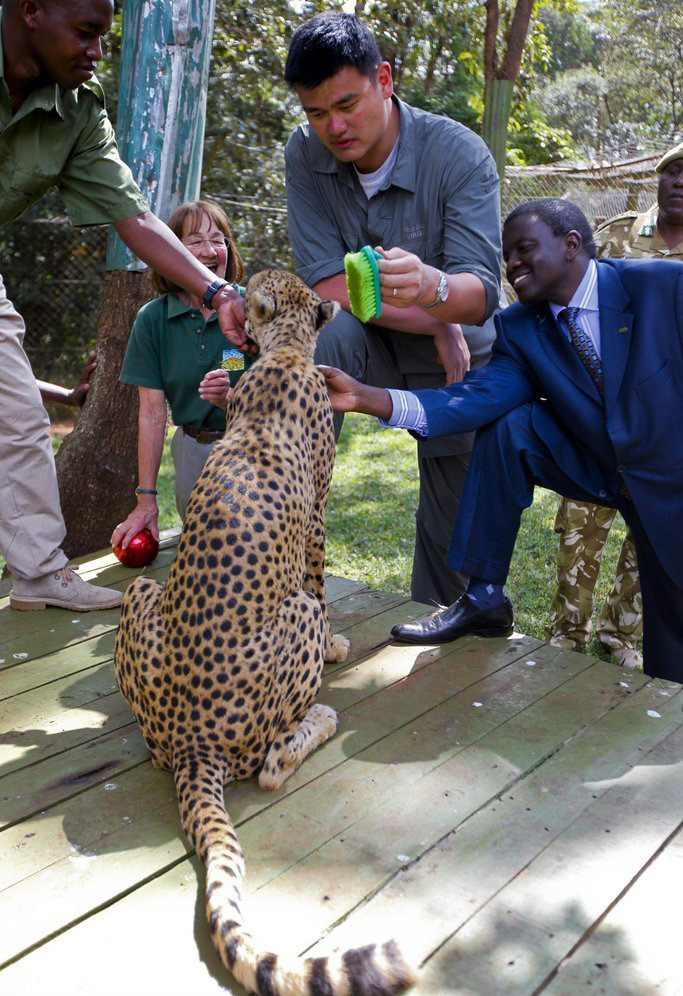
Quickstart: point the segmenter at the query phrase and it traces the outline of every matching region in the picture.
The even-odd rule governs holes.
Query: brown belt
[[[187,435],[195,439],[201,443],[209,443],[214,442],[220,439],[225,435],[225,431],[218,430],[200,429],[189,426],[182,426],[183,432]]]

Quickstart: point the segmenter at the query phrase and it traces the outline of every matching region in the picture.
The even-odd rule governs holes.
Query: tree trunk
[[[128,163],[153,212],[165,220],[181,202],[199,197],[209,59],[216,0],[169,0],[155,4],[138,2],[125,3],[124,9],[118,120],[118,141],[121,157]],[[139,308],[153,295],[144,265],[132,255],[111,229],[106,273],[96,343],[98,366],[89,396],[76,428],[58,453],[58,478],[67,534],[64,550],[71,557],[108,546],[113,528],[133,509],[137,469],[137,389],[117,383],[129,334]]]
[[[120,384],[118,380],[131,327],[139,308],[152,296],[150,283],[146,272],[111,271],[105,275],[97,333],[97,366],[84,408],[73,431],[59,449],[56,460],[61,502],[67,533],[63,549],[69,558],[109,546],[110,536],[115,525],[126,517],[135,505],[134,490],[137,484],[137,428],[138,394],[136,387]]]
[[[517,0],[506,42],[506,49],[502,62],[498,58],[497,37],[499,22],[499,0],[486,0],[486,21],[484,37],[485,104],[482,126],[482,136],[494,158],[502,185],[506,160],[507,132],[511,110],[514,86],[519,74],[522,56],[535,0]]]
[[[499,176],[502,184],[505,169],[508,125],[511,111],[514,83],[507,79],[493,78],[486,87],[484,115],[482,125],[482,136],[488,147],[495,161]]]

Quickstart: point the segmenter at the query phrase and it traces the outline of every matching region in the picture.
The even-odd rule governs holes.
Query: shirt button
[[[604,498],[608,497],[607,496],[607,492],[608,491],[602,490],[598,492],[599,497]]]
[[[624,469],[624,466],[622,465],[618,465],[617,468],[618,473],[623,473]]]

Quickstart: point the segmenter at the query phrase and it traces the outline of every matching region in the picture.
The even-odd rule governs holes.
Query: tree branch
[[[484,73],[486,85],[496,76],[497,65],[497,37],[499,22],[499,5],[498,0],[486,0],[486,20],[484,36]]]
[[[499,78],[516,81],[519,74],[522,56],[535,0],[517,0],[507,41],[506,51],[501,68],[498,74]]]

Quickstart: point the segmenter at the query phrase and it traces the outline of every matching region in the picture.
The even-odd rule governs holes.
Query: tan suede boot
[[[28,611],[45,609],[49,605],[81,612],[94,610],[114,608],[120,605],[122,600],[122,593],[113,589],[90,584],[82,579],[71,568],[65,567],[53,573],[34,579],[15,579],[10,595],[10,606],[15,609]]]

